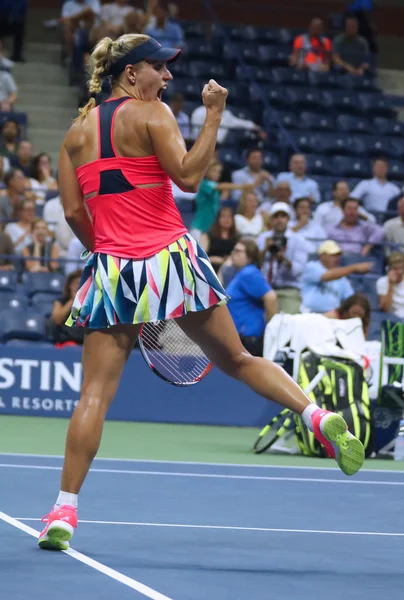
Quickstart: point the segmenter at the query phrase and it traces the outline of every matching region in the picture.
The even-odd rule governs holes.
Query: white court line
[[[238,480],[277,481],[327,483],[363,485],[396,486],[404,486],[404,482],[363,480],[349,479],[333,479],[315,478],[293,477],[266,476],[233,475],[174,472],[131,470],[90,468],[90,473],[101,473],[116,474],[137,475],[192,478],[223,479]],[[0,468],[13,469],[42,470],[60,471],[62,466],[36,465],[31,465],[0,463]]]
[[[174,528],[218,530],[241,531],[268,532],[293,533],[320,534],[342,535],[359,536],[372,536],[395,537],[404,537],[404,533],[372,532],[339,531],[337,530],[312,530],[277,528],[265,528],[251,527],[229,526],[203,525],[187,524],[175,524],[159,523],[137,522],[105,521],[87,520],[80,520],[80,523],[103,525],[154,527],[167,528]],[[38,521],[41,519],[35,518],[22,518],[20,517],[15,520],[22,521]]]
[[[162,464],[183,465],[190,465],[213,466],[231,468],[229,467],[242,468],[274,469],[309,470],[338,471],[338,467],[311,466],[275,465],[266,465],[235,463],[205,462],[193,461],[175,461],[163,460],[141,459],[96,457],[93,461],[105,461],[118,462]],[[63,455],[42,454],[22,453],[16,453],[0,452],[0,456],[36,458],[64,459]],[[365,467],[360,471],[365,471],[369,473],[394,473],[404,474],[404,469],[399,470],[389,469],[369,469]]]
[[[173,600],[136,580],[126,576],[119,572],[106,566],[99,562],[71,548],[63,552],[78,561],[123,584],[138,592],[152,600]],[[0,511],[0,518],[12,526],[38,539],[40,532],[20,522],[14,518]]]

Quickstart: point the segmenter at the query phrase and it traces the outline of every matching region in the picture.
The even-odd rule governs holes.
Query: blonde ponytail
[[[96,46],[91,55],[90,64],[90,78],[87,84],[89,91],[92,96],[85,106],[79,109],[79,115],[76,120],[84,119],[96,105],[95,95],[101,92],[102,88],[102,75],[107,73],[112,64],[118,60],[132,49],[150,39],[150,37],[142,34],[126,34],[114,41],[108,37],[103,38]]]

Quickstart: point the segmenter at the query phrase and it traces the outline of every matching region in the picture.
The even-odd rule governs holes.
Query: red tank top
[[[143,259],[154,255],[187,232],[173,197],[170,179],[160,165],[156,156],[150,156],[142,158],[131,158],[117,156],[113,140],[114,120],[119,107],[131,99],[126,97],[107,100],[98,107],[98,135],[99,159],[77,168],[76,172],[83,196],[96,192],[95,196],[85,201],[92,218],[95,236],[95,251],[123,258]],[[153,188],[138,188],[137,185],[163,183]]]

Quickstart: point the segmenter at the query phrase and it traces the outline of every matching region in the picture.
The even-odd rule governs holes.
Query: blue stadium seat
[[[212,63],[201,61],[191,61],[188,65],[190,75],[198,79],[211,79],[209,78],[218,79],[223,79],[225,75],[225,69],[223,65],[218,63]]]
[[[43,293],[55,296],[59,296],[63,290],[65,276],[59,273],[45,273],[27,272],[23,274],[23,283],[28,296],[32,297],[36,294]]]
[[[283,42],[279,38],[279,31],[276,29],[272,29],[264,27],[256,27],[255,30],[256,37],[255,39],[258,43],[275,45]]]
[[[380,90],[376,84],[374,78],[367,76],[361,76],[346,74],[342,75],[337,75],[337,82],[341,88],[356,90],[364,92],[380,92]]]
[[[174,62],[170,63],[170,69],[169,69],[172,74],[174,78],[189,78],[189,71],[188,64],[184,61],[179,60]],[[171,92],[171,85],[170,83],[169,92]]]
[[[258,58],[261,64],[268,66],[287,66],[290,54],[290,48],[283,46],[259,46],[257,54],[257,47],[255,47],[253,51]]]
[[[296,96],[293,90],[279,86],[273,85],[263,85],[262,88],[269,103],[271,107],[285,109],[292,108],[295,104]],[[250,88],[250,98],[253,103],[255,96],[255,87],[253,84]]]
[[[306,88],[293,88],[289,91],[294,95],[294,102],[298,108],[310,111],[317,111],[321,109],[323,105],[323,101],[322,92],[318,90],[314,89]]]
[[[338,77],[335,73],[331,72],[322,73],[318,72],[310,71],[308,74],[308,80],[311,87],[317,87],[324,90],[331,89],[338,89],[339,87]]]
[[[253,121],[254,120],[252,111],[244,107],[237,107],[229,105],[228,106],[229,110],[237,117],[241,119]]]
[[[314,178],[317,182],[320,188],[323,200],[327,201],[331,200],[333,186],[335,182],[339,179],[334,176],[324,175],[316,175]]]
[[[342,115],[338,115],[336,121],[336,129],[341,132],[360,133],[372,133],[373,129],[371,121],[367,117],[359,116]]]
[[[263,155],[263,167],[267,170],[273,173],[279,171],[281,167],[280,164],[279,158],[277,154],[268,152],[264,152]]]
[[[26,310],[20,309],[10,309],[3,311],[0,315],[0,342],[3,343],[11,339],[22,339],[44,341],[46,340],[45,324],[45,320],[44,316],[30,309]]]
[[[365,146],[363,142],[361,142],[361,138],[352,136],[345,133],[323,133],[319,138],[317,144],[317,151],[321,151],[326,154],[337,155],[362,156],[365,150]]]
[[[375,117],[373,120],[373,124],[376,132],[384,135],[404,137],[404,123],[391,119],[384,117]]]
[[[229,132],[226,138],[226,147],[238,148],[243,149],[243,148],[258,147],[262,148],[265,144],[258,136],[256,132],[252,130],[241,129],[229,131]]]
[[[330,158],[315,154],[306,154],[307,169],[310,174],[316,175],[329,175],[333,173],[332,163]]]
[[[269,64],[263,64],[265,63],[262,59],[258,52],[258,49],[256,44],[243,43],[243,44],[238,45],[238,50],[241,57],[247,64],[257,65],[262,64],[265,66],[269,66]],[[227,55],[231,56],[232,47],[229,47],[228,52],[227,50]]]
[[[375,276],[380,276],[382,272],[382,261],[377,259],[373,256],[363,256],[359,254],[349,254],[343,253],[340,260],[340,266],[347,266],[358,263],[365,263],[369,262],[374,263],[370,273]],[[361,285],[362,289],[357,291],[366,292],[364,286],[368,285],[368,288],[371,288],[371,284],[363,284],[364,277],[362,277],[362,283]],[[372,283],[374,280],[372,276]]]
[[[201,102],[192,102],[186,101],[184,102],[183,111],[189,116],[191,116],[194,110],[200,106],[201,104]]]
[[[335,120],[333,116],[329,115],[307,112],[301,112],[300,117],[299,124],[301,128],[306,129],[311,129],[315,131],[335,131]]]
[[[368,335],[368,341],[380,341],[381,335],[381,323],[385,320],[391,316],[388,313],[375,310],[371,312],[371,318],[369,330]]]
[[[243,167],[245,163],[241,156],[240,152],[232,148],[228,147],[224,147],[219,149],[218,153],[220,161],[226,164],[233,170],[239,169]]]
[[[235,73],[236,73],[236,78],[240,81],[245,81],[249,78],[261,83],[269,83],[273,82],[273,73],[271,69],[260,66],[244,65],[246,66],[237,65]]]
[[[13,271],[0,271],[0,293],[5,292],[15,292],[17,287],[17,273]]]
[[[390,118],[394,117],[396,113],[392,105],[390,100],[384,95],[380,93],[370,94],[357,94],[357,102],[361,107],[363,111],[372,116],[382,116]]]
[[[243,106],[245,105],[250,106],[249,91],[248,84],[244,84],[240,82],[229,80],[222,80],[221,83],[228,91],[228,103],[231,105]],[[199,100],[201,100],[201,96],[199,96]]]
[[[398,159],[403,160],[404,158],[404,138],[402,139],[401,139],[397,137],[393,138],[389,138],[390,143],[394,149],[395,155]]]
[[[195,21],[181,21],[181,27],[183,31],[184,36],[187,40],[192,39],[205,38],[206,33],[205,30],[205,26],[203,23]]]
[[[293,112],[280,111],[270,110],[269,112],[267,111],[264,112],[264,126],[270,126],[279,125],[280,122],[284,128],[288,129],[294,129],[298,127],[297,115]],[[311,127],[307,124],[307,128]]]
[[[187,61],[192,59],[201,60],[208,60],[217,59],[217,55],[214,48],[212,44],[205,40],[196,39],[187,41],[181,53],[186,57]],[[175,63],[170,63],[170,72],[171,70]],[[181,62],[180,60],[175,62]]]
[[[345,90],[336,90],[332,92],[328,91],[323,91],[323,100],[324,106],[339,113],[348,114],[361,114],[364,110],[363,106],[358,101],[358,95],[356,92]]]
[[[381,156],[385,156],[388,158],[396,158],[400,155],[397,147],[392,144],[388,138],[383,138],[379,136],[361,136],[361,138],[364,143],[366,148],[366,152],[369,157],[375,158]]]
[[[169,88],[170,96],[177,92],[181,92],[188,101],[197,100],[201,103],[202,84],[200,81],[193,79],[179,79],[170,83],[170,90]]]
[[[289,67],[285,68],[283,67],[279,67],[271,70],[272,75],[272,79],[274,83],[287,85],[294,86],[307,86],[308,82],[307,78],[307,74],[305,72],[296,70]]]
[[[320,137],[324,134],[319,135],[309,130],[307,131],[296,131],[293,137],[295,141],[301,152],[316,153],[318,150]]]
[[[289,47],[289,50],[294,39],[298,33],[301,33],[300,30],[298,31],[291,30],[291,29],[282,28],[277,30],[277,36],[279,44],[281,44]]]
[[[24,309],[28,307],[28,301],[27,296],[23,294],[19,294],[18,292],[6,291],[0,291],[0,312],[9,308]]]
[[[51,314],[54,302],[55,298],[50,294],[41,293],[37,293],[32,297],[31,301],[31,305],[34,310],[40,314],[45,316],[49,316]]]
[[[363,179],[369,177],[371,173],[370,164],[368,159],[357,157],[339,156],[335,156],[332,160],[335,175],[339,177],[357,177]]]
[[[392,180],[396,180],[402,182],[404,179],[404,163],[402,162],[389,160],[389,175]]]

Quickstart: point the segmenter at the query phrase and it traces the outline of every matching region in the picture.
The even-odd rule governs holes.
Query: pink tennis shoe
[[[312,415],[313,432],[316,438],[325,448],[329,457],[334,458],[337,462],[341,470],[347,475],[354,475],[363,465],[365,458],[364,448],[360,440],[359,440],[348,431],[348,427],[344,419],[338,414],[318,408]]]
[[[63,505],[62,506],[54,507],[49,514],[42,518],[42,522],[48,523],[40,535],[38,540],[38,544],[41,549],[62,550],[69,550],[69,542],[73,536],[74,530],[77,526],[78,522],[77,511],[73,506]]]

